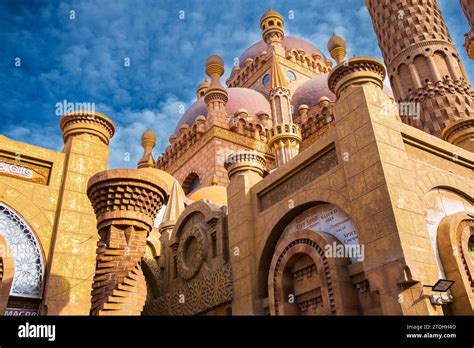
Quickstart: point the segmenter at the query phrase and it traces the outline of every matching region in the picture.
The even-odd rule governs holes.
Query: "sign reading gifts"
[[[6,176],[22,180],[34,182],[39,184],[48,185],[51,168],[51,163],[44,162],[40,160],[25,158],[19,155],[14,157],[11,155],[4,153],[0,150],[0,176]]]
[[[27,168],[20,165],[12,164],[0,161],[0,173],[5,173],[29,179],[33,179],[33,170]]]

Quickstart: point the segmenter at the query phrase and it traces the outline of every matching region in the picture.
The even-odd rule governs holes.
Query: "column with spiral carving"
[[[436,0],[365,0],[367,5],[385,62],[396,101],[401,103],[401,115],[404,122],[435,136],[440,137],[456,145],[468,149],[472,146],[473,131],[468,131],[466,136],[466,128],[471,128],[474,116],[474,94],[464,67],[457,50],[452,41]],[[445,128],[456,125],[447,132],[442,133]]]
[[[117,169],[100,172],[93,176],[89,181],[87,193],[96,214],[98,231],[100,238],[97,247],[97,260],[92,292],[92,300],[91,315],[140,315],[146,300],[146,284],[140,263],[145,251],[146,239],[152,228],[155,217],[167,197],[168,188],[166,184],[151,168],[137,170],[133,169]]]

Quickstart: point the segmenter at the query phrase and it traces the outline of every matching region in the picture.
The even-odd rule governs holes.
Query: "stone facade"
[[[259,21],[263,40],[247,50],[223,87],[224,62],[217,56],[210,56],[205,65],[209,79],[197,86],[197,102],[185,113],[163,154],[155,160],[152,156],[157,137],[149,130],[141,137],[144,153],[136,169],[107,170],[108,143],[115,130],[111,120],[100,114],[68,114],[59,122],[64,135],[64,151],[55,152],[0,137],[0,307],[8,316],[17,313],[105,315],[474,315],[474,175],[472,90],[435,1],[367,1],[394,91],[394,99],[383,83],[387,73],[384,64],[368,57],[346,58],[346,41],[334,34],[327,47],[335,64],[309,42],[285,36],[283,16],[270,9]],[[23,285],[17,243],[27,245],[36,263],[36,277]],[[435,303],[431,287],[440,279],[455,281],[440,303]],[[422,114],[416,124],[401,114],[398,102],[415,104]],[[413,85],[416,99],[400,88]],[[166,205],[161,221],[154,220],[162,205]],[[423,19],[424,27],[413,24]]]

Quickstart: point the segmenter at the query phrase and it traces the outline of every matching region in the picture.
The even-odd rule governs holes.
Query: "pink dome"
[[[270,105],[264,95],[257,91],[246,88],[235,87],[226,89],[229,99],[226,105],[226,111],[229,116],[233,116],[235,112],[242,108],[246,109],[250,115],[255,115],[262,111],[270,115],[271,111]],[[175,134],[179,133],[179,128],[184,124],[192,125],[197,117],[201,115],[207,116],[207,107],[204,102],[204,98],[201,98],[190,106],[188,110],[183,115],[177,125],[175,130]]]
[[[320,98],[324,96],[329,98],[332,102],[336,100],[336,96],[329,90],[327,82],[329,73],[325,73],[317,76],[307,81],[297,88],[292,97],[291,103],[293,107],[294,112],[295,116],[298,112],[298,107],[304,104],[310,107],[317,105]],[[393,98],[393,93],[390,87],[385,84],[384,83],[383,90],[389,97]]]
[[[294,114],[298,114],[298,108],[303,104],[307,105],[308,107],[312,107],[316,105],[321,97],[326,96],[332,101],[336,100],[336,96],[329,90],[327,83],[328,77],[328,73],[317,76],[299,86],[293,95],[291,103],[292,103]]]
[[[285,36],[283,40],[283,46],[287,49],[301,49],[305,51],[308,55],[312,55],[313,53],[321,55],[322,59],[327,59],[324,55],[319,49],[309,42],[299,38],[289,36]],[[267,50],[267,45],[263,40],[256,43],[251,46],[241,55],[239,59],[239,63],[240,67],[243,67],[247,58],[255,59],[261,52]]]

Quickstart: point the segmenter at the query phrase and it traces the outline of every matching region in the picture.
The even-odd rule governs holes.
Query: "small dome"
[[[340,47],[342,48],[346,48],[346,44],[345,40],[341,37],[333,33],[333,34],[328,43],[327,47],[329,52],[330,52],[334,49]]]
[[[246,88],[235,87],[233,88],[227,88],[226,90],[228,94],[228,101],[225,108],[228,115],[231,116],[240,109],[245,109],[250,115],[256,115],[260,112],[264,112],[271,115],[271,110],[270,105],[264,95],[257,91]],[[177,125],[175,130],[175,134],[179,134],[179,128],[184,124],[191,126],[199,115],[207,116],[207,106],[202,98],[192,104],[188,110],[183,115]]]
[[[223,205],[227,206],[227,191],[225,187],[216,185],[204,187],[197,190],[190,194],[189,199],[194,200],[192,201],[207,200],[218,205]]]
[[[336,96],[329,90],[327,82],[329,74],[325,73],[327,74],[322,74],[307,81],[297,88],[297,89],[293,95],[291,103],[295,114],[297,113],[298,109],[301,105],[306,105],[310,107],[317,105],[321,97],[328,97],[332,101],[336,101]]]
[[[216,55],[212,55],[208,57],[205,63],[206,66],[213,65],[211,64],[216,64],[222,66],[224,66],[224,62],[222,58],[220,56]]]
[[[319,54],[323,60],[327,58],[324,55],[319,49],[309,42],[305,40],[298,38],[290,36],[285,36],[282,43],[284,48],[289,49],[300,49],[305,51],[309,55],[315,54]],[[245,65],[245,59],[250,58],[254,59],[262,52],[267,50],[267,44],[263,40],[256,43],[251,46],[240,56],[239,60],[239,64],[242,69]]]

